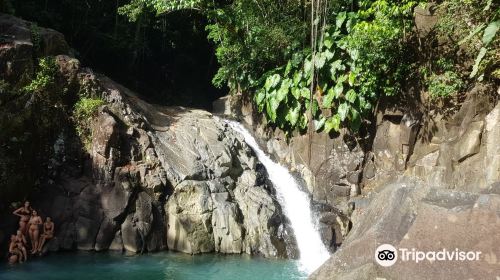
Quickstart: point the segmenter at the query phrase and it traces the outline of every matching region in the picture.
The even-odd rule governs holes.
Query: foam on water
[[[300,262],[301,268],[308,273],[312,272],[322,264],[329,258],[329,254],[321,239],[319,232],[316,228],[312,218],[310,200],[307,194],[302,191],[298,183],[286,168],[271,160],[259,146],[253,136],[239,123],[231,121],[227,121],[230,126],[244,137],[245,141],[254,151],[259,159],[265,167],[274,186],[277,192],[278,199],[283,208],[286,215],[290,221],[294,231],[300,255]]]

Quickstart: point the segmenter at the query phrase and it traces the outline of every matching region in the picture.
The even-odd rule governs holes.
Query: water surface
[[[251,257],[247,255],[224,255],[208,254],[192,256],[180,253],[164,252],[152,254],[128,256],[117,253],[101,253],[80,252],[76,253],[59,253],[39,258],[30,259],[27,263],[11,266],[4,264],[0,264],[0,280],[56,279],[72,280],[87,279],[121,280],[138,279],[142,280],[159,279],[192,280],[208,280],[212,279],[223,280],[227,279],[236,280],[283,280],[306,279],[307,275],[299,270],[297,261],[289,260],[280,260]]]

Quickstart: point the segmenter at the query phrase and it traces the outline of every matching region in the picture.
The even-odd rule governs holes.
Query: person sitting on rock
[[[15,235],[11,235],[11,238],[9,246],[9,254],[8,261],[9,259],[9,264],[14,264],[18,262],[22,263],[23,261],[22,253],[20,249],[18,247],[17,239]]]
[[[39,239],[40,232],[39,227],[43,222],[41,218],[38,214],[37,211],[33,210],[32,213],[31,217],[28,224],[29,226],[29,235],[31,242],[32,247],[31,252],[32,255],[36,252]]]
[[[54,223],[52,222],[50,217],[47,217],[45,222],[43,225],[43,232],[40,238],[39,245],[38,243],[37,251],[41,253],[42,248],[46,241],[52,239],[54,235]]]
[[[21,251],[22,253],[22,257],[26,262],[27,258],[27,252],[26,248],[27,244],[27,241],[25,237],[22,233],[21,230],[18,230],[16,236],[15,234],[16,240],[17,244],[18,242],[18,247]]]
[[[30,202],[26,201],[23,206],[17,209],[13,212],[13,214],[20,217],[19,226],[19,228],[23,234],[23,235],[27,236],[27,228],[28,230],[27,224],[29,221],[32,210],[30,206]]]

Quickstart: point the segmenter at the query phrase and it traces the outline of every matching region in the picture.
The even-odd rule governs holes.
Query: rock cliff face
[[[341,248],[326,263],[310,276],[310,279],[454,279],[493,279],[499,276],[498,262],[500,237],[498,233],[500,226],[500,185],[495,185],[478,193],[456,191],[429,186],[422,181],[405,178],[386,185],[359,202],[359,207],[353,215],[353,228]],[[375,260],[376,247],[383,244],[392,244],[397,250],[401,249],[438,252],[446,249],[453,253],[456,249],[466,252],[480,252],[479,260],[467,261],[460,260],[442,261],[436,260],[432,262],[425,260],[419,262],[403,260],[402,251],[397,251],[398,257],[397,261],[393,266],[387,267],[380,266]]]
[[[76,95],[83,91],[102,98],[106,105],[99,108],[98,117],[92,122],[92,138],[87,156],[82,157],[81,144],[68,127],[54,143],[59,154],[53,157],[53,179],[45,185],[34,203],[43,216],[51,216],[56,224],[56,236],[45,249],[116,250],[123,250],[135,253],[168,249],[193,254],[209,252],[258,254],[268,257],[294,257],[293,235],[277,201],[272,184],[268,181],[266,171],[240,136],[226,125],[224,121],[205,111],[174,107],[155,106],[142,101],[136,94],[107,78],[81,66],[78,60],[67,55],[68,49],[63,37],[54,30],[41,29],[42,55],[55,55],[62,84],[68,88],[68,95]],[[33,70],[35,48],[30,31],[30,23],[5,15],[0,15],[0,29],[5,39],[0,50],[0,67],[3,79],[18,82],[23,72]]]
[[[75,244],[78,249],[91,250],[123,249],[133,252],[153,251],[167,249],[195,254],[208,252],[260,254],[269,257],[287,257],[286,231],[278,231],[288,225],[275,198],[272,185],[268,182],[266,172],[242,138],[233,131],[220,119],[205,111],[155,106],[140,100],[136,95],[105,77],[92,74],[86,69],[78,70],[76,60],[61,55],[58,60],[61,69],[74,69],[78,74],[64,73],[81,79],[80,84],[91,79],[107,103],[100,111],[94,126],[90,160],[92,177],[70,178],[59,187],[63,189],[75,188],[75,181],[88,181],[71,197],[55,197],[71,207],[63,211],[71,213],[72,218],[60,223],[61,228],[69,227],[60,233],[63,248],[67,249]],[[60,207],[48,213],[55,217],[62,216]]]

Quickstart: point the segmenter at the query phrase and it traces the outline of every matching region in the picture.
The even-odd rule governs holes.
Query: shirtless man
[[[16,236],[16,241],[18,244],[18,248],[21,250],[22,254],[22,259],[23,257],[25,262],[27,259],[27,252],[26,248],[27,244],[27,241],[25,237],[22,233],[21,230],[18,230]]]
[[[30,206],[30,202],[26,201],[23,206],[17,209],[13,212],[13,214],[20,217],[19,226],[19,228],[23,234],[24,236],[25,234],[26,237],[28,228],[27,224],[29,221],[32,210]]]
[[[40,232],[39,227],[43,222],[41,218],[38,214],[37,211],[33,210],[32,213],[31,218],[30,218],[28,223],[29,229],[29,235],[32,247],[31,252],[33,254],[36,252],[39,239]]]
[[[18,247],[17,239],[15,235],[11,235],[11,238],[9,246],[9,263],[12,264],[16,264],[14,263],[19,262],[22,263],[23,261],[22,252],[21,251]]]
[[[47,217],[45,222],[43,225],[43,232],[41,236],[37,250],[40,253],[46,241],[51,239],[54,235],[54,223],[52,222],[50,217]]]

